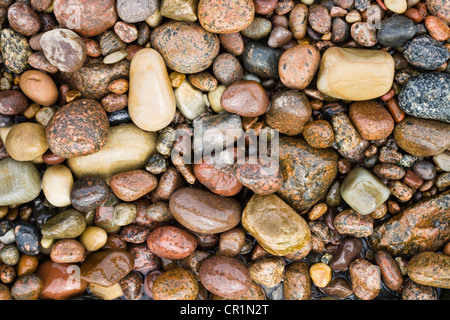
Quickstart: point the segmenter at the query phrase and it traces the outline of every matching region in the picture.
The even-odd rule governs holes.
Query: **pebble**
[[[18,124],[12,126],[4,142],[6,150],[12,159],[19,161],[31,161],[43,155],[47,150],[49,146],[45,137],[45,127],[35,123],[26,122]]]
[[[87,226],[86,228],[81,235],[79,239],[85,250],[90,252],[94,252],[100,249],[106,244],[107,240],[107,234],[105,230],[99,227],[93,226]]]
[[[352,237],[347,237],[341,241],[331,260],[329,261],[329,265],[333,271],[339,272],[347,270],[350,263],[356,258],[360,255],[363,245],[362,240]]]
[[[282,54],[282,52],[274,48],[272,48],[260,42],[249,41],[245,46],[242,58],[244,65],[246,71],[264,79],[277,78],[279,77],[278,70],[279,61]]]
[[[76,180],[70,192],[70,200],[73,207],[77,210],[84,212],[88,212],[94,210],[98,207],[105,204],[110,198],[110,191],[105,181],[99,177],[94,176],[90,177],[84,177]]]
[[[306,245],[310,241],[311,233],[306,221],[295,212],[296,211],[274,194],[269,195],[254,195],[247,204],[244,210],[242,218],[242,224],[247,231],[252,235],[265,250],[272,254],[281,256],[289,254],[299,250]]]
[[[142,297],[143,293],[142,286],[143,288],[143,279],[140,273],[132,271],[126,277],[121,280],[120,280],[119,284],[122,289],[124,296],[127,300],[138,300]]]
[[[404,112],[415,117],[450,122],[450,93],[449,95],[450,87],[450,75],[446,73],[436,72],[430,73],[421,73],[415,76],[411,77],[409,81],[403,86],[398,99],[399,105]]]
[[[277,257],[270,257],[258,260],[247,265],[248,270],[252,279],[255,283],[259,284],[265,287],[274,287],[281,283],[283,276],[285,268],[283,261]]]
[[[80,69],[84,63],[87,56],[87,50],[86,45],[82,38],[72,31],[67,29],[56,29],[45,32],[40,39],[40,44],[43,52],[47,60],[54,66],[63,72],[74,72]]]
[[[233,257],[240,253],[244,247],[246,238],[243,230],[238,228],[234,228],[221,234],[219,241],[219,246],[218,248],[221,255]]]
[[[237,2],[229,0],[200,0],[198,6],[198,18],[200,23],[204,29],[210,32],[222,34],[223,33],[229,33],[238,32],[243,30],[250,26],[254,18],[255,10],[254,2],[250,0],[246,0]]]
[[[309,272],[312,280],[315,285],[320,288],[326,287],[331,280],[332,278],[332,270],[327,264],[321,263],[314,263],[310,268]]]
[[[341,151],[348,151],[356,148],[361,142],[361,138],[347,115],[343,113],[338,113],[333,116],[331,123],[333,128],[335,136],[335,142],[340,152]]]
[[[236,82],[229,86],[223,93],[221,100],[221,105],[224,110],[228,112],[237,114],[244,117],[255,117],[266,113],[269,108],[270,102],[269,98],[263,87],[255,81],[249,80],[245,80]]]
[[[352,209],[347,209],[337,215],[334,220],[334,225],[337,231],[341,234],[349,235],[357,238],[370,236],[373,232],[373,219],[368,215],[363,215]]]
[[[120,199],[124,201],[130,202],[136,200],[155,189],[158,183],[157,178],[153,175],[143,170],[136,170],[117,174],[112,176],[109,181],[109,185],[116,196]]]
[[[101,104],[106,111],[109,112],[114,112],[122,110],[127,107],[128,103],[128,96],[125,94],[119,94],[113,93],[106,96],[101,100]]]
[[[290,48],[283,53],[279,61],[278,68],[280,79],[285,86],[291,89],[295,89],[299,90],[304,89],[310,84],[319,67],[320,59],[320,54],[318,50],[311,45],[305,44],[299,44],[291,48]]]
[[[10,266],[14,266],[18,264],[20,257],[20,253],[16,245],[10,244],[9,244],[5,246],[0,250],[0,260],[6,265]]]
[[[152,47],[156,49],[163,57],[168,67],[169,68],[180,73],[187,74],[197,73],[203,71],[212,65],[214,59],[219,53],[220,42],[218,36],[206,31],[197,24],[189,22],[171,21],[160,26],[153,31],[151,38]]]
[[[26,37],[15,31],[8,28],[6,28],[1,31],[0,36],[0,48],[2,55],[2,60],[6,68],[13,72],[13,73],[20,74],[25,71],[28,67],[28,60],[33,52],[30,46]]]
[[[376,265],[380,268],[381,278],[384,284],[391,290],[396,291],[402,288],[403,284],[403,277],[400,268],[398,264],[394,259],[388,252],[383,250],[380,250],[375,253],[375,261]]]
[[[403,183],[399,181],[390,181],[389,184],[389,188],[391,192],[391,194],[401,201],[404,202],[410,200],[414,193],[413,189],[410,188],[410,187]]]
[[[118,0],[116,4],[117,12],[121,20],[122,20],[128,23],[135,23],[143,21],[150,17],[157,9],[158,5],[158,1],[154,0]]]
[[[56,0],[53,5],[54,14],[57,20],[62,27],[70,29],[76,32],[81,36],[86,37],[94,37],[113,27],[118,18],[117,15],[115,1],[111,0],[80,0],[76,2],[76,11],[73,2],[69,0]],[[77,18],[73,18],[75,14]]]
[[[29,37],[38,32],[41,28],[41,21],[37,13],[33,11],[32,7],[26,3],[22,2],[16,2],[8,8],[8,21],[12,29],[25,36]]]
[[[443,122],[434,120],[417,118],[409,116],[395,126],[394,137],[397,144],[405,151],[413,155],[423,157],[433,156],[441,153],[447,149],[450,144],[450,124]]]
[[[350,276],[352,288],[354,293],[359,299],[364,300],[372,300],[379,294],[381,287],[381,279],[379,269],[367,260],[359,258],[351,263],[349,267]]]
[[[242,164],[237,163],[234,167],[236,178],[245,186],[250,189],[256,194],[262,195],[271,194],[279,190],[283,183],[283,179],[279,164],[260,159],[256,161],[248,161]]]
[[[285,28],[280,26],[275,26],[277,27],[274,27],[267,42],[270,47],[274,48],[278,48],[283,46],[289,43],[291,40],[293,36],[291,31]]]
[[[408,262],[407,269],[408,275],[414,282],[422,285],[448,289],[450,286],[449,270],[450,257],[446,255],[434,252],[421,252],[416,255]]]
[[[240,192],[243,186],[236,176],[232,165],[222,164],[215,164],[213,163],[209,164],[210,161],[204,161],[204,163],[198,164],[194,164],[193,169],[194,174],[198,181],[208,188],[213,193],[223,196],[233,196]]]
[[[324,5],[313,4],[309,8],[308,20],[309,24],[313,30],[321,34],[325,34],[331,30],[331,18],[328,10]]]
[[[272,13],[275,9],[277,5],[278,1],[272,0],[256,0],[258,1],[254,1],[255,9],[256,14],[262,15],[266,15]]]
[[[177,260],[185,258],[193,253],[197,247],[197,243],[195,237],[187,231],[174,226],[163,226],[152,231],[147,240],[147,245],[153,253],[162,258],[172,260]]]
[[[165,272],[158,276],[153,282],[151,290],[154,300],[194,300],[197,298],[199,290],[199,285],[192,273],[184,269],[176,268]]]
[[[136,125],[143,130],[152,131],[157,131],[167,126],[174,118],[176,106],[175,96],[172,90],[164,61],[160,54],[156,51],[152,49],[141,49],[133,58],[130,70],[130,80],[128,108],[130,113],[131,118]],[[149,105],[148,101],[155,101]],[[150,64],[153,68],[149,68]]]
[[[109,126],[107,115],[101,105],[96,101],[89,99],[81,99],[70,103],[57,111],[48,124],[46,131],[46,137],[49,142],[50,150],[55,154],[64,158],[69,158],[89,155],[97,152],[104,147],[108,138]]]
[[[234,83],[241,80],[244,75],[244,71],[239,61],[233,54],[227,53],[222,53],[215,58],[213,65],[213,72],[218,81],[224,85],[229,86]]]
[[[406,42],[413,38],[416,33],[416,27],[413,21],[407,17],[398,15],[394,15],[382,21],[381,26],[378,32],[377,37],[379,43],[385,46],[395,47],[399,47],[403,46]]]
[[[371,24],[367,22],[356,22],[351,25],[350,33],[353,39],[360,45],[364,47],[370,47],[374,46],[377,42],[377,29]]]
[[[383,164],[378,164],[373,168],[373,172],[381,179],[398,180],[402,179],[405,175],[406,173],[404,169],[394,164],[382,163]]]
[[[350,33],[350,26],[344,19],[337,17],[333,19],[333,21],[331,33],[331,38],[332,42],[337,43],[341,43],[349,39]]]
[[[122,51],[126,49],[126,43],[123,42],[115,32],[111,31],[107,31],[100,36],[99,42],[101,54],[106,57],[107,56],[117,52]]]
[[[85,261],[81,265],[81,279],[85,281],[107,287],[116,284],[122,279],[133,269],[134,263],[133,256],[129,252],[122,250],[105,250],[96,252],[88,256]]]
[[[203,97],[203,93],[199,90],[191,85],[186,79],[174,91],[176,102],[177,108],[181,114],[189,120],[193,120],[205,111],[206,106]]]
[[[386,138],[391,134],[394,129],[394,121],[389,112],[379,103],[373,100],[368,100],[370,101],[354,102],[350,105],[349,112],[349,118],[363,139],[372,140],[378,140]]]
[[[206,289],[212,293],[225,298],[236,298],[246,293],[250,288],[252,280],[249,272],[243,264],[234,258],[223,256],[213,256],[206,259],[202,264],[200,268],[199,273],[201,283]]]
[[[169,167],[161,176],[157,187],[152,194],[154,201],[169,201],[173,193],[184,186],[184,181],[182,176],[179,172],[175,167]]]
[[[34,70],[30,70],[23,73],[20,77],[19,84],[20,88],[25,95],[30,99],[40,105],[45,106],[51,106],[57,101],[58,97],[58,90],[54,81],[50,76],[40,71]]]
[[[137,214],[136,206],[134,204],[128,203],[118,203],[114,208],[114,210],[112,216],[112,220],[115,225],[120,226],[126,226],[134,222],[136,218]]]
[[[440,19],[439,18],[432,15],[430,15],[425,18],[424,22],[427,29],[429,33],[435,40],[440,41],[445,41],[449,39],[450,37],[450,28]]]
[[[73,238],[77,237],[82,234],[86,227],[86,221],[84,215],[77,211],[73,209],[67,209],[49,219],[42,227],[41,232],[44,238],[57,239]]]
[[[271,127],[278,130],[282,133],[290,136],[294,136],[302,132],[303,129],[310,119],[312,112],[310,102],[304,93],[291,90],[292,91],[281,91],[274,93],[271,97],[271,102],[269,110],[265,113],[265,122]]]
[[[326,194],[328,189],[333,182],[338,172],[337,163],[337,156],[332,150],[326,149],[316,149],[311,147],[305,142],[299,139],[281,136],[279,144],[280,146],[280,165],[284,180],[284,184],[276,193],[291,206],[295,210],[302,211],[306,211],[320,201]]]
[[[122,21],[118,21],[114,26],[114,31],[116,34],[120,39],[121,40],[126,43],[130,43],[138,39],[138,29],[132,24],[128,24]]]
[[[406,0],[385,0],[385,2],[384,3],[387,8],[388,9],[393,12],[399,14],[401,14],[405,12],[408,6]]]
[[[20,91],[16,90],[6,90],[4,91],[0,91],[0,113],[3,115],[18,115],[24,112],[28,107],[28,102],[25,96]]]
[[[294,262],[285,267],[285,271],[283,285],[283,291],[285,300],[311,300],[312,296],[312,283],[309,272],[309,266],[303,261],[297,261],[299,262]]]
[[[57,241],[51,248],[50,257],[53,262],[62,264],[65,263],[77,263],[82,261],[85,257],[85,249],[83,245],[78,241],[74,239],[63,239]]]
[[[355,101],[363,101],[377,98],[388,92],[392,86],[395,68],[394,61],[391,55],[383,51],[379,50],[358,49],[331,47],[326,50],[322,57],[317,82],[317,88],[323,93],[331,97],[339,99]],[[357,86],[358,90],[352,89]]]
[[[38,266],[39,261],[37,257],[38,256],[34,256],[23,254],[22,254],[19,260],[19,262],[17,266],[17,276],[21,276],[27,274],[33,274],[36,270]]]
[[[39,245],[41,236],[37,228],[31,224],[27,222],[23,221],[19,221],[15,223],[14,230],[15,240],[18,250],[22,253],[28,255],[35,255],[39,254],[40,250]]]
[[[327,121],[323,120],[317,120],[308,123],[305,126],[302,133],[305,140],[311,147],[316,148],[327,148],[331,147],[335,140],[335,135],[332,126]]]
[[[427,35],[419,36],[406,43],[403,48],[404,49],[403,54],[406,60],[412,65],[419,68],[426,70],[434,70],[439,67],[449,59],[450,55],[449,51],[443,44]]]
[[[42,280],[42,290],[39,295],[39,298],[45,300],[64,300],[73,298],[83,294],[87,288],[87,283],[81,279],[74,279],[74,271],[79,273],[79,267],[75,264],[58,263],[48,260],[40,264],[36,272],[36,273]]]
[[[217,79],[207,71],[206,71],[195,74],[193,74],[189,75],[189,81],[193,86],[202,91],[209,91],[207,92],[214,91],[218,86],[218,79]]]
[[[375,227],[374,232],[369,239],[371,246],[373,250],[386,250],[394,256],[402,255],[409,256],[413,255],[421,251],[435,251],[447,242],[449,234],[448,229],[441,229],[441,225],[446,223],[448,216],[446,209],[450,200],[450,194],[448,191],[429,198],[408,207],[401,212],[395,215],[395,219],[391,218],[381,225]],[[422,226],[427,226],[425,230]]]
[[[11,296],[16,300],[38,300],[39,295],[43,288],[43,281],[41,277],[35,274],[25,275],[20,277],[16,280],[11,288]]]
[[[353,293],[349,283],[345,279],[341,278],[333,278],[326,287],[322,288],[321,289],[322,292],[329,296],[334,297],[341,299],[345,299],[351,296]]]
[[[109,130],[108,139],[104,147],[98,152],[91,155],[72,158],[68,159],[67,165],[77,177],[85,176],[97,176],[108,177],[117,173],[129,171],[143,168],[146,160],[154,153],[157,136],[152,132],[146,132],[140,129],[133,124],[121,124],[123,125],[113,127]],[[101,166],[97,165],[101,162]]]
[[[422,301],[427,300],[438,300],[438,295],[437,291],[435,287],[427,286],[415,283],[414,281],[408,280],[402,290],[402,300],[418,300]]]
[[[450,24],[450,5],[447,1],[441,0],[426,0],[426,7],[431,14],[443,20],[447,25]]]
[[[41,180],[39,172],[34,165],[28,162],[20,162],[10,158],[8,158],[0,161],[0,172],[2,172],[0,179],[0,206],[7,206],[22,203],[26,203],[36,198],[41,191]]]
[[[234,228],[239,222],[241,218],[241,205],[235,200],[231,198],[224,198],[209,191],[195,188],[183,188],[174,192],[169,201],[170,210],[175,219],[188,230],[205,234],[210,234],[221,233]]]
[[[436,165],[442,170],[448,172],[450,172],[450,152],[446,151],[443,152],[437,155],[433,156],[433,160]]]
[[[295,4],[293,8],[289,14],[289,28],[292,32],[292,36],[296,39],[299,40],[305,37],[306,33],[308,18],[308,8],[306,5],[299,3],[301,4]]]
[[[272,23],[267,19],[259,17],[255,17],[250,25],[246,28],[241,31],[242,35],[253,40],[259,40],[269,35],[272,29]]]
[[[122,229],[120,233],[120,240],[125,242],[138,244],[142,243],[146,241],[150,233],[147,228],[144,227],[139,225],[130,224],[122,228]]]

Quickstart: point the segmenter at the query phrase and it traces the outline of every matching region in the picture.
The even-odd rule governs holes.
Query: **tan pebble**
[[[330,267],[326,264],[322,263],[316,263],[310,267],[310,274],[311,278],[316,286],[321,288],[326,286],[330,281],[332,277],[332,271]]]
[[[86,250],[89,251],[96,251],[100,249],[106,244],[107,240],[107,234],[105,230],[99,227],[93,226],[88,226],[85,230],[81,235],[80,237],[80,241],[83,245]]]
[[[74,181],[72,174],[69,168],[64,165],[58,165],[56,166],[49,166],[44,173],[42,180],[42,186],[44,194],[46,198],[53,206],[60,207],[65,207],[71,205],[70,193],[73,185]]]

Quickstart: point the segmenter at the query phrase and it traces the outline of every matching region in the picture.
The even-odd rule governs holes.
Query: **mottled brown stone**
[[[243,185],[237,178],[233,170],[233,165],[221,164],[215,164],[204,163],[200,164],[195,164],[193,167],[193,171],[198,181],[208,188],[211,191],[219,195],[224,196],[233,196],[237,194],[242,189]]]
[[[235,113],[244,117],[255,117],[264,114],[269,108],[270,101],[268,96],[263,87],[258,82],[250,80],[245,80],[236,82],[229,86],[223,93],[221,99],[221,105],[223,109],[231,113]]]
[[[198,284],[192,273],[184,269],[176,268],[165,272],[157,277],[154,281],[151,289],[154,300],[195,300],[197,297],[199,289]]]
[[[82,244],[78,241],[74,239],[63,239],[57,241],[51,248],[50,256],[53,261],[57,263],[75,263],[79,262],[83,260],[85,256],[85,250]]]
[[[151,232],[147,240],[147,245],[153,253],[162,258],[172,260],[177,260],[185,258],[194,252],[197,246],[196,238],[192,234],[185,230],[174,226],[164,226],[156,229]]]
[[[331,147],[335,139],[334,131],[331,125],[327,121],[323,120],[317,120],[309,123],[304,127],[302,134],[306,141],[311,147],[316,148],[327,148]]]
[[[407,270],[408,275],[413,281],[422,285],[450,289],[450,257],[446,255],[434,252],[421,252],[413,257],[408,263]]]
[[[353,291],[358,298],[362,300],[372,300],[379,294],[381,286],[381,280],[380,276],[378,272],[378,268],[371,263],[367,260],[358,258],[351,263],[349,267],[351,283]]]
[[[135,170],[117,174],[111,177],[109,184],[112,190],[117,197],[122,200],[128,202],[136,200],[148,193],[152,191],[156,187],[158,182],[157,178],[153,175],[143,170]]]
[[[388,111],[379,103],[373,100],[358,102],[354,102],[350,105],[349,112],[349,117],[355,127],[363,139],[372,140],[379,140],[388,137],[392,132],[394,128],[394,120]]]
[[[284,298],[287,300],[311,300],[312,296],[312,283],[309,272],[309,268],[307,264],[303,261],[299,261],[291,264],[286,267],[284,278],[283,287]]]
[[[396,291],[400,289],[403,285],[403,277],[400,268],[398,264],[394,259],[388,252],[383,250],[380,250],[375,253],[375,262],[380,269],[382,279],[384,284],[391,290]]]

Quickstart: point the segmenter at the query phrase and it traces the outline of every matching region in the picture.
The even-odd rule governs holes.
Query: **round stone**
[[[385,46],[396,47],[401,47],[415,35],[416,31],[416,26],[412,20],[404,16],[400,15],[394,15],[382,21],[380,29],[378,31],[377,36],[379,43]]]
[[[370,101],[355,102],[350,105],[349,114],[350,119],[360,135],[363,139],[372,140],[379,140],[388,137],[392,132],[394,128],[394,120],[388,111],[379,103],[373,100],[368,100]]]
[[[4,91],[0,91],[0,114],[7,115],[17,115],[23,113],[28,107],[28,102],[26,98],[23,93],[17,90],[6,90]]]
[[[40,105],[47,106],[51,106],[57,101],[58,97],[58,90],[54,81],[49,75],[40,71],[34,70],[30,70],[23,73],[20,77],[19,84],[20,88],[25,95],[30,99]]]
[[[18,161],[31,161],[43,155],[47,150],[49,146],[45,137],[45,128],[38,124],[29,122],[25,122],[12,126],[11,128],[4,143],[5,143],[6,150],[11,157],[12,158]]]
[[[244,117],[256,117],[262,115],[268,110],[270,101],[268,96],[263,87],[258,82],[250,80],[242,80],[244,81],[237,82],[229,86],[224,92],[221,98],[221,105],[224,110],[229,112],[238,114]]]
[[[199,287],[197,281],[191,272],[180,268],[176,268],[165,272],[157,277],[154,281],[151,290],[154,300],[195,300],[198,295]]]
[[[304,127],[303,132],[303,136],[309,145],[314,148],[329,148],[334,142],[334,132],[332,126],[327,121],[323,120],[317,120],[309,123]]]
[[[118,16],[119,14],[120,19],[128,23],[135,23],[143,21],[150,17],[157,10],[158,6],[158,0],[117,0],[116,4],[117,10]]]
[[[440,42],[426,35],[415,38],[404,45],[404,50],[403,54],[406,60],[412,65],[419,68],[427,70],[434,70],[441,66],[445,62],[449,59],[450,55],[449,50]]]

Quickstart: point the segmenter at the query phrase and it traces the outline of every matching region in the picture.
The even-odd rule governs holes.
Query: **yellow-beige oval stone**
[[[92,176],[98,175],[107,180],[111,176],[118,173],[143,168],[146,160],[155,152],[157,134],[153,132],[147,132],[140,129],[135,124],[123,124],[111,128],[109,134],[107,144],[98,152],[90,155],[71,158],[67,160],[68,166],[77,177]]]
[[[393,82],[395,68],[394,61],[391,55],[385,51],[379,50],[360,49],[331,47],[325,51],[322,58],[317,81],[317,88],[323,93],[333,98],[346,100],[359,101],[369,100],[377,98],[385,94],[391,89]]]
[[[5,143],[6,150],[11,157],[12,158],[18,161],[31,161],[37,158],[46,152],[49,146],[48,145],[45,134],[45,127],[35,123],[25,122],[13,126],[7,135]]]
[[[242,223],[244,227],[258,242],[265,250],[272,254],[280,256],[284,256],[299,250],[309,243],[311,237],[311,233],[308,225],[304,219],[293,209],[277,196],[273,194],[268,195],[254,195],[250,200],[244,210],[242,218]]]
[[[150,48],[146,48],[139,51],[133,57],[130,68],[129,98],[128,103],[128,108],[130,116],[133,122],[140,128],[147,131],[157,131],[162,129],[170,124],[175,116],[176,108],[176,102],[165,63],[162,57],[156,50]]]
[[[57,165],[53,166],[49,166],[44,173],[42,180],[42,187],[44,194],[46,198],[53,206],[58,207],[65,207],[71,205],[70,194],[74,181],[72,174],[69,168],[64,165]]]

